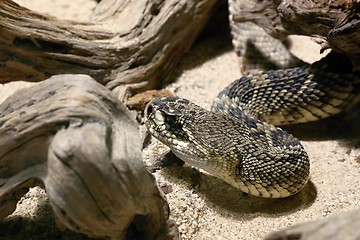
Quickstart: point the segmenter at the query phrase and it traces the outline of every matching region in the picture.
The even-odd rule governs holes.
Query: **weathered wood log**
[[[303,35],[313,37],[315,41],[322,45],[322,51],[329,48],[346,55],[351,58],[356,69],[360,69],[360,49],[359,45],[360,39],[360,2],[356,0],[345,1],[341,0],[334,1],[318,0],[297,1],[293,0],[288,1],[268,0],[262,1],[250,0],[241,4],[240,11],[231,18],[236,22],[252,22],[266,30],[266,32],[278,39],[283,39],[289,35]]]
[[[133,120],[125,106],[105,87],[86,75],[58,75],[29,88],[20,90],[6,100],[0,106],[0,216],[5,217],[15,209],[16,202],[28,188],[38,184],[44,185],[51,205],[60,224],[72,230],[94,237],[107,237],[115,239],[131,239],[131,234],[135,234],[142,239],[152,239],[167,236],[168,205],[156,186],[154,178],[146,169],[142,161],[140,138],[137,123]]]
[[[314,239],[318,240],[335,239],[339,239],[355,240],[360,238],[360,210],[343,213],[335,216],[328,217],[324,219],[313,222],[309,222],[297,225],[292,226],[283,230],[269,234],[265,239],[268,240],[299,239],[306,240]]]
[[[140,1],[120,0],[102,0],[94,11],[91,23],[81,23],[61,20],[54,17],[39,14],[18,5],[10,0],[0,1],[0,83],[17,80],[32,81],[40,81],[54,74],[73,73],[78,73],[90,75],[100,83],[117,92],[122,100],[125,94],[160,86],[169,81],[171,72],[183,55],[190,47],[214,10],[218,0],[182,0],[156,1],[144,0]]]

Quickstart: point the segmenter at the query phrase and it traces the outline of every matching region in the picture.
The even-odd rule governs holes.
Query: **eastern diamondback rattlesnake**
[[[145,110],[145,123],[151,134],[167,145],[176,155],[189,164],[203,169],[245,192],[257,196],[274,198],[285,197],[295,194],[307,183],[309,176],[309,159],[300,142],[290,134],[273,125],[292,124],[317,120],[333,115],[359,102],[360,73],[352,70],[352,63],[346,56],[333,52],[312,65],[306,64],[290,54],[281,42],[268,36],[264,31],[252,23],[236,23],[231,20],[233,15],[245,2],[230,1],[230,20],[235,51],[244,58],[243,62],[246,66],[243,70],[250,66],[252,68],[260,63],[261,67],[268,67],[267,62],[256,61],[255,65],[247,61],[246,57],[261,55],[271,62],[277,62],[272,67],[287,68],[278,70],[264,70],[250,73],[231,84],[219,93],[212,106],[212,111],[208,111],[182,98],[172,98],[156,99],[150,102]],[[261,48],[255,55],[245,53],[248,47]]]

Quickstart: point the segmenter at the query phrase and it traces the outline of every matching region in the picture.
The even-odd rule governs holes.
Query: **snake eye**
[[[165,123],[170,126],[174,125],[176,121],[176,117],[172,115],[166,115],[165,118]]]
[[[146,114],[149,115],[153,112],[153,108],[152,105],[148,105],[146,109]]]

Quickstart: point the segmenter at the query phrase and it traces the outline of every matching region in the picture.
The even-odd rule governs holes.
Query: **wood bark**
[[[252,4],[246,3],[242,3],[241,11],[232,17],[235,22],[252,22],[261,27],[272,36],[279,39],[283,39],[289,35],[303,35],[313,37],[315,41],[322,45],[322,50],[330,48],[348,56],[352,59],[354,67],[360,70],[360,49],[359,45],[360,39],[360,2],[355,0],[346,1],[342,0],[333,1],[319,0],[321,1],[308,0],[304,1],[288,0],[267,0],[263,1],[251,0]]]
[[[2,0],[0,4],[0,83],[18,80],[33,81],[39,81],[55,74],[72,73],[89,75],[110,89],[115,90],[121,99],[128,94],[142,90],[158,87],[169,81],[172,71],[183,55],[191,46],[213,11],[218,0],[182,0],[158,1],[143,0],[139,1],[123,0],[102,0],[94,11],[91,21],[87,23],[83,23],[61,20],[51,16],[42,15],[22,7],[10,0]]]
[[[106,237],[114,239],[131,239],[130,235],[140,236],[140,239],[151,239],[167,236],[169,211],[167,203],[157,188],[154,178],[146,169],[142,161],[141,144],[137,123],[133,120],[125,106],[105,87],[86,75],[58,75],[29,88],[20,90],[0,105],[0,216],[5,217],[15,209],[17,201],[29,187],[36,185],[44,185],[51,205],[60,224],[69,229],[95,237]]]

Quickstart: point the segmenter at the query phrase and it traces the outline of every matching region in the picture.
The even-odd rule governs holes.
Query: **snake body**
[[[359,73],[348,71],[343,68],[336,68],[332,60],[335,56],[338,63],[341,57],[332,54],[307,68],[298,67],[281,70],[262,71],[245,76],[235,81],[223,90],[214,101],[211,112],[185,99],[172,97],[152,100],[145,109],[145,123],[151,134],[169,147],[180,158],[190,165],[200,168],[241,190],[252,195],[271,198],[278,198],[290,196],[300,191],[306,184],[309,178],[309,158],[299,140],[280,128],[270,124],[282,125],[316,120],[335,114],[359,101],[359,90],[360,78]]]
[[[191,165],[202,169],[227,182],[236,188],[256,196],[271,197],[285,197],[297,192],[306,184],[309,174],[309,163],[307,155],[300,143],[288,133],[273,126],[252,118],[238,119],[208,111],[182,98],[165,98],[153,100],[146,109],[147,118],[146,122],[150,131],[154,136],[167,145],[180,158]],[[285,140],[286,146],[282,144]]]

